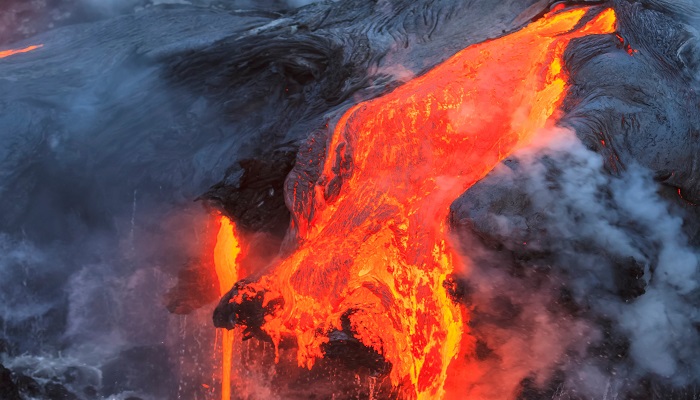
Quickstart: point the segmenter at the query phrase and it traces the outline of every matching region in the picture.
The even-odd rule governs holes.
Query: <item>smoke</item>
[[[698,310],[698,252],[688,244],[681,213],[659,194],[660,187],[649,170],[633,164],[616,177],[605,171],[603,157],[583,146],[572,130],[556,130],[549,141],[521,150],[471,189],[452,206],[455,218],[461,217],[461,241],[470,266],[467,272],[469,301],[474,307],[474,334],[489,354],[476,364],[489,367],[488,379],[474,384],[491,398],[503,398],[534,390],[554,396],[554,391],[583,393],[588,398],[602,398],[638,390],[637,383],[645,378],[673,388],[699,383],[698,354],[700,314]]]
[[[52,2],[52,6],[91,11],[88,19],[72,19],[70,23],[105,18],[99,23],[63,27],[34,39],[44,44],[43,50],[2,63],[0,133],[3,144],[0,154],[0,362],[39,387],[37,397],[50,397],[55,384],[83,399],[139,397],[147,399],[197,398],[215,396],[218,386],[215,332],[210,319],[216,294],[198,302],[188,316],[169,313],[165,297],[175,286],[181,269],[205,270],[211,230],[209,212],[193,200],[214,184],[234,161],[251,156],[240,149],[247,143],[267,143],[250,137],[262,130],[233,128],[202,97],[178,90],[160,76],[164,67],[154,57],[196,44],[201,46],[268,21],[268,17],[240,16],[205,7],[147,7],[139,13],[130,8],[137,2]],[[36,16],[50,10],[39,7],[25,15]],[[45,29],[34,24],[27,36]],[[9,2],[0,7],[14,10],[18,3]],[[66,371],[90,371],[76,377]],[[44,20],[29,18],[30,25]]]
[[[178,392],[187,397],[190,390],[200,387],[202,377],[213,376],[214,360],[209,360],[213,347],[213,331],[210,327],[210,311],[207,307],[186,317],[172,315],[166,310],[162,296],[174,283],[174,273],[189,259],[196,259],[206,247],[203,240],[208,230],[205,224],[208,217],[200,207],[190,209],[171,209],[165,215],[151,210],[137,214],[134,231],[129,230],[99,234],[95,237],[77,236],[75,240],[38,245],[36,241],[3,233],[0,239],[0,292],[0,335],[9,345],[0,361],[18,373],[29,376],[41,384],[60,383],[74,393],[82,394],[87,387],[109,397],[128,390],[141,396],[150,395],[156,398],[173,398]],[[92,371],[73,378],[68,371]],[[189,317],[189,327],[183,330],[178,327]],[[194,367],[177,363],[197,363]]]
[[[67,28],[42,38],[45,52],[32,54],[15,64],[4,62],[1,113],[0,186],[0,362],[40,386],[37,398],[50,398],[56,384],[83,399],[129,394],[152,399],[193,398],[207,391],[203,383],[215,388],[214,332],[208,304],[186,316],[169,314],[163,297],[175,283],[179,270],[189,264],[203,264],[210,234],[209,213],[192,201],[221,176],[240,146],[233,137],[223,138],[221,118],[205,117],[206,123],[191,123],[206,114],[206,104],[165,86],[152,62],[136,52],[119,28],[124,20]],[[152,19],[141,25],[135,15],[126,24],[131,32],[160,46],[169,46],[200,38],[197,33],[188,32],[174,35]],[[205,36],[232,24],[233,17],[210,20]],[[179,22],[197,24],[196,13],[187,13]],[[25,69],[35,55],[45,60]],[[166,14],[164,18],[176,24],[179,17]],[[99,41],[118,44],[107,49]],[[66,371],[91,371],[74,376]],[[64,70],[50,65],[70,65]],[[78,49],[81,55],[65,54]]]

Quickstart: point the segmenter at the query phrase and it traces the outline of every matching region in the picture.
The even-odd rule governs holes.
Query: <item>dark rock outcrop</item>
[[[65,386],[60,383],[56,382],[48,382],[44,387],[45,397],[49,400],[79,400],[78,396],[68,390]]]
[[[0,398],[6,400],[21,400],[20,392],[18,385],[14,381],[12,372],[1,364],[0,365]]]

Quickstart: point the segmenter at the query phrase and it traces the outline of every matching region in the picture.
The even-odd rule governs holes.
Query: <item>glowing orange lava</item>
[[[39,48],[43,47],[43,45],[34,45],[21,49],[12,49],[10,50],[0,51],[0,59],[8,57],[16,54],[25,53],[35,50]]]
[[[238,258],[241,253],[241,247],[238,239],[236,235],[235,226],[227,217],[222,216],[220,219],[220,226],[214,251],[214,263],[220,286],[220,294],[224,295],[234,284],[239,279],[238,274]],[[232,355],[234,336],[234,330],[224,330],[222,337],[222,400],[230,400],[231,396],[231,381]]]
[[[353,333],[359,341],[381,354],[392,366],[390,377],[403,399],[431,399],[443,397],[448,367],[459,351],[468,315],[451,300],[443,285],[458,259],[449,239],[447,220],[450,203],[551,121],[566,92],[567,78],[563,69],[563,54],[570,40],[588,35],[614,33],[616,20],[614,12],[608,8],[586,23],[580,23],[590,8],[580,8],[551,13],[513,34],[466,48],[424,75],[414,79],[386,95],[351,107],[339,120],[330,139],[321,179],[316,183],[313,204],[303,204],[304,211],[293,216],[299,245],[293,253],[270,269],[269,273],[238,292],[230,301],[242,303],[255,292],[265,292],[265,304],[280,298],[285,302],[267,317],[262,328],[277,345],[283,336],[297,338],[299,366],[312,367],[315,360],[323,356],[323,346],[331,330],[343,330],[342,319],[348,319]],[[303,190],[295,185],[290,191]]]

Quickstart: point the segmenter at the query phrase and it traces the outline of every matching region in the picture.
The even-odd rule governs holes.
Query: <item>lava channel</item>
[[[219,217],[219,229],[214,250],[214,263],[217,276],[219,281],[220,292],[222,296],[233,286],[238,279],[239,256],[244,258],[245,254],[242,251],[240,241],[236,233],[236,228],[234,223],[224,216]],[[229,400],[231,397],[231,378],[234,335],[234,330],[224,330],[222,334],[222,370],[221,391],[223,400]]]
[[[616,19],[613,9],[606,9],[589,18],[598,8],[584,7],[552,12],[511,35],[467,47],[422,76],[416,78],[381,97],[355,105],[340,118],[330,136],[321,178],[313,185],[310,203],[291,204],[294,220],[291,232],[298,245],[289,255],[272,265],[262,277],[238,282],[221,301],[214,314],[217,326],[228,328],[248,323],[242,314],[255,301],[266,315],[260,327],[246,327],[260,330],[278,346],[282,339],[296,339],[298,365],[311,368],[316,360],[325,355],[334,332],[344,332],[381,356],[391,368],[389,377],[403,399],[442,398],[449,365],[461,349],[468,351],[474,345],[465,325],[470,315],[453,301],[443,285],[460,261],[449,238],[447,219],[450,204],[518,147],[527,143],[538,131],[554,124],[568,84],[562,56],[570,40],[594,34],[614,34]],[[297,199],[300,191],[308,190],[293,172],[287,180],[287,193]]]

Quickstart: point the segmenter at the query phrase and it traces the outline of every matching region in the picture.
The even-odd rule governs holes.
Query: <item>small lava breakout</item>
[[[0,51],[0,59],[8,57],[16,54],[27,53],[43,47],[43,45],[32,45],[25,48],[19,49],[4,50]]]

